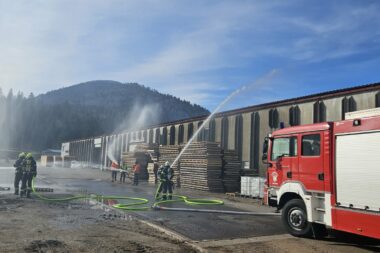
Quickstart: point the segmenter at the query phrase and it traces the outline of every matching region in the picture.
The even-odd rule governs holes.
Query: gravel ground
[[[11,194],[12,191],[0,191],[0,252],[56,252],[60,253],[67,252],[195,252],[194,247],[199,249],[203,252],[224,252],[228,253],[251,252],[269,253],[290,252],[302,252],[311,253],[328,252],[349,253],[380,252],[380,242],[352,235],[337,233],[323,240],[306,239],[296,238],[285,234],[278,219],[274,220],[270,218],[221,215],[203,215],[190,213],[141,212],[137,213],[126,213],[114,210],[104,210],[98,205],[89,204],[83,201],[60,203],[49,203],[36,199],[21,199]],[[80,169],[63,170],[56,168],[40,168],[38,178],[39,186],[55,188],[53,195],[57,197],[63,194],[77,194],[83,186],[90,187],[97,191],[111,187],[115,192],[127,194],[133,196],[138,193],[149,195],[153,195],[154,187],[148,187],[143,184],[137,188],[131,186],[111,183],[109,174],[98,170]],[[249,211],[273,211],[273,209],[260,206],[257,200],[236,198],[226,199],[225,195],[181,190],[181,194],[192,196],[224,199],[228,208],[237,208]],[[9,168],[0,168],[0,186],[12,187],[13,169]],[[225,237],[221,239],[196,239],[185,236],[189,234],[201,238],[219,238],[219,236],[213,236],[218,228],[220,234],[233,231],[239,231],[239,235],[231,238]],[[163,232],[167,229],[179,233],[180,237],[172,237]],[[159,230],[139,220],[152,221]],[[244,231],[252,232],[251,226],[257,226],[257,232],[244,234]],[[229,224],[221,229],[221,224]]]
[[[33,199],[21,199],[8,194],[2,194],[0,198],[0,252],[56,252],[60,253],[67,252],[186,252],[193,252],[193,250],[182,243],[168,238],[165,234],[158,232],[127,214],[121,215],[115,212],[106,212],[83,202],[61,203],[48,203]]]

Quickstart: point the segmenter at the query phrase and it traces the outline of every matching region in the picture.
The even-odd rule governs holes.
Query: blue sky
[[[17,91],[40,93],[85,81],[103,79],[125,82],[137,82],[201,105],[211,110],[225,97],[240,86],[253,84],[251,89],[246,90],[232,101],[225,109],[240,107],[380,81],[380,1],[362,0],[358,1],[340,0],[298,1],[294,0],[280,1],[168,1],[86,0],[16,1],[0,0],[0,86],[5,94],[10,87]],[[254,85],[257,79],[261,80],[258,85]]]

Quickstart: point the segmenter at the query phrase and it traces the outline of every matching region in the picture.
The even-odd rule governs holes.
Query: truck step
[[[325,212],[325,209],[323,208],[316,208],[314,209],[320,212]]]
[[[321,224],[325,225],[325,222],[317,220],[313,221],[315,223]]]

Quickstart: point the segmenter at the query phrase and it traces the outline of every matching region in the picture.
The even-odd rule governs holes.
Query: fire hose
[[[76,200],[83,199],[93,199],[99,202],[103,200],[121,200],[134,201],[130,203],[118,204],[112,205],[114,208],[127,211],[146,211],[151,210],[174,211],[199,212],[204,213],[213,213],[226,214],[243,215],[266,216],[279,216],[279,213],[275,213],[235,211],[223,210],[205,209],[183,208],[164,207],[160,205],[170,203],[178,203],[182,202],[186,204],[191,206],[200,205],[222,205],[225,203],[221,200],[215,199],[193,199],[186,196],[178,195],[172,195],[176,199],[164,200],[160,200],[156,198],[154,204],[151,206],[146,206],[149,202],[149,200],[145,198],[141,198],[124,196],[102,195],[91,195],[89,196],[84,194],[70,197],[57,198],[53,198],[47,197],[36,191],[35,184],[35,176],[32,181],[32,191],[35,196],[42,200],[50,202],[63,202]],[[161,186],[162,182],[161,181],[157,188],[156,192],[156,196]]]

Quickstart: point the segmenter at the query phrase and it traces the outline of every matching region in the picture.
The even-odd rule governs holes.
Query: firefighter
[[[137,160],[134,166],[133,173],[134,171],[134,180],[133,185],[136,185],[137,186],[139,182],[139,175],[141,171],[141,167],[139,163],[138,164]]]
[[[19,154],[18,158],[15,163],[14,165],[15,169],[14,187],[15,191],[14,192],[15,195],[19,195],[19,185],[21,180],[22,182],[23,170],[23,162],[25,158],[26,154],[23,152]]]
[[[33,157],[31,153],[28,153],[23,161],[23,172],[22,181],[21,194],[19,195],[24,196],[26,193],[26,197],[29,198],[32,190],[32,182],[33,178],[37,175],[37,167],[36,162]]]
[[[127,164],[123,164],[121,167],[120,179],[120,183],[125,183],[126,176],[128,169]]]
[[[163,192],[163,195],[162,199],[165,200],[169,199],[170,201],[172,198],[173,184],[172,180],[174,176],[174,171],[170,166],[169,162],[167,161],[166,161],[164,166],[161,166],[158,172],[158,174],[161,183],[157,192],[156,199],[158,199],[161,192]],[[166,193],[169,192],[169,194]]]
[[[117,180],[117,174],[119,167],[119,166],[116,162],[112,161],[111,162],[111,168],[112,182],[116,182]]]
[[[158,182],[158,171],[159,167],[157,162],[154,162],[154,166],[153,169],[155,180],[155,184],[159,183]]]

